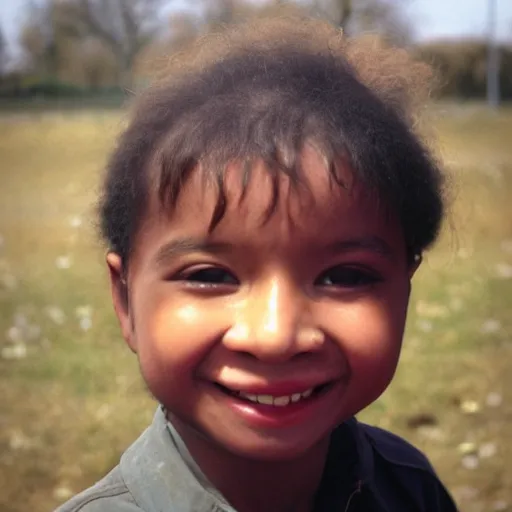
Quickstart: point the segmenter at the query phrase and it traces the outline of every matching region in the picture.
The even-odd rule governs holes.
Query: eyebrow
[[[224,242],[214,242],[202,239],[190,238],[178,238],[180,239],[171,240],[160,247],[153,258],[154,263],[158,266],[164,264],[171,259],[188,253],[199,252],[214,254],[226,253],[232,249],[232,245]]]
[[[332,243],[327,246],[327,251],[335,253],[346,253],[360,250],[374,252],[389,258],[393,257],[393,252],[390,245],[382,238],[377,236],[365,236],[367,237],[362,237],[340,240]]]
[[[215,255],[224,254],[233,250],[233,245],[225,242],[215,242],[204,239],[188,237],[190,238],[181,238],[170,241],[160,247],[153,258],[154,263],[158,266],[163,265],[170,260],[184,254],[198,252],[214,254]],[[357,251],[368,251],[380,254],[387,258],[391,259],[394,254],[389,244],[383,239],[377,236],[362,237],[340,240],[331,243],[326,246],[326,251],[334,253],[347,253]]]

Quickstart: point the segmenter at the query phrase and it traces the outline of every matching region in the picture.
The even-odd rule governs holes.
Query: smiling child
[[[328,23],[313,19],[294,18],[252,23],[203,40],[173,61],[169,74],[140,95],[107,168],[100,210],[114,305],[124,339],[138,358],[144,382],[159,404],[151,427],[122,455],[119,465],[105,478],[61,507],[60,512],[165,512],[455,511],[455,506],[423,454],[393,434],[359,423],[353,416],[378,399],[391,382],[399,360],[412,279],[425,250],[435,241],[443,216],[443,182],[441,170],[414,130],[414,110],[420,87],[428,80],[428,70],[403,52],[364,40],[349,40]]]

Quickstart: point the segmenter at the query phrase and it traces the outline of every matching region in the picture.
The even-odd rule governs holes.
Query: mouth
[[[340,406],[340,398],[343,394],[346,386],[344,379],[331,379],[320,384],[292,381],[270,383],[266,385],[259,384],[239,386],[243,389],[238,389],[236,384],[209,381],[210,390],[213,388],[217,403],[240,419],[245,425],[258,429],[269,429],[275,436],[277,431],[286,432],[282,429],[294,428],[298,426],[318,428],[336,414]]]
[[[333,380],[332,381],[311,387],[303,391],[286,395],[264,394],[248,393],[243,391],[231,389],[218,383],[214,383],[215,387],[224,394],[239,400],[245,402],[278,408],[288,407],[295,404],[303,404],[318,398],[326,393],[336,384]]]

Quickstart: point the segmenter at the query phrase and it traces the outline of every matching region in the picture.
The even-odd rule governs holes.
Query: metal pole
[[[497,4],[497,0],[488,0],[488,45],[487,68],[487,101],[489,106],[494,109],[498,108],[500,101],[500,90],[499,78],[500,72],[499,51],[498,44],[496,40]]]

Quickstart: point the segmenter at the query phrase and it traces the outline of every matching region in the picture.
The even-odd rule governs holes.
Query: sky
[[[408,0],[407,11],[413,23],[418,39],[425,40],[441,38],[474,37],[484,36],[488,30],[488,6],[491,1],[496,2],[498,15],[496,29],[497,35],[500,40],[512,41],[512,0]],[[24,7],[28,4],[28,0],[0,0],[0,25],[11,43],[16,41],[17,30],[23,18]]]

